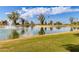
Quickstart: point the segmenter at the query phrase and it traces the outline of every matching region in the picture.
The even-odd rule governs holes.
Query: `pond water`
[[[4,40],[16,38],[23,36],[28,36],[39,35],[50,34],[62,32],[67,32],[75,30],[79,30],[79,27],[43,27],[45,28],[41,27],[35,27],[37,26],[33,27],[17,27],[16,29],[6,28],[0,28],[0,40]]]

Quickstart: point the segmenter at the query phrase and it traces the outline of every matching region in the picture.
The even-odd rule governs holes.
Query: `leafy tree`
[[[2,22],[3,25],[7,25],[8,24],[7,20],[3,21]]]
[[[38,18],[38,19],[43,26],[45,20],[45,16],[42,14],[40,14]]]
[[[21,18],[22,25],[24,25],[25,19]]]
[[[18,20],[20,16],[17,12],[10,12],[12,13],[8,14],[8,18],[12,20],[15,25],[16,25],[16,20]]]
[[[78,23],[76,22],[71,23],[75,25]]]

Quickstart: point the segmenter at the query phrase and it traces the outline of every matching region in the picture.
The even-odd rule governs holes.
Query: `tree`
[[[15,25],[16,25],[16,20],[18,20],[20,16],[17,12],[10,12],[12,13],[8,14],[8,18],[12,20]]]
[[[43,26],[45,20],[45,16],[42,14],[40,14],[38,18],[38,19]]]
[[[3,21],[2,22],[3,25],[7,25],[8,24],[7,20]]]
[[[75,25],[78,23],[76,22],[71,23]]]
[[[45,20],[45,25],[47,25],[47,22]]]
[[[24,25],[25,19],[21,18],[22,25]]]
[[[72,17],[69,18],[71,24],[74,22],[74,18]]]
[[[30,25],[28,21],[27,22],[26,20],[24,25],[27,27]]]
[[[62,23],[58,21],[59,22],[53,23],[56,25],[62,25]]]
[[[33,21],[31,21],[31,24],[32,26],[35,25]]]
[[[49,25],[53,25],[53,21],[51,21],[47,24]]]

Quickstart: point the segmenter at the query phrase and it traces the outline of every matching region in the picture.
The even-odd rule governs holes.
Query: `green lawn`
[[[24,51],[28,52],[26,51],[31,52],[46,52],[44,51],[49,52],[49,51],[52,52],[50,51],[54,52],[58,52],[59,50],[59,52],[70,51],[79,51],[79,34],[77,33],[67,33],[63,34],[53,35],[44,36],[36,37],[31,39],[27,39],[17,40],[5,42],[0,42],[0,51],[18,51],[18,52],[22,51],[20,52]]]

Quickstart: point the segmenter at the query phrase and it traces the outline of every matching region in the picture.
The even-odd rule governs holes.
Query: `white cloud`
[[[70,7],[54,7],[53,9],[52,7],[50,13],[53,14],[59,14],[67,12],[75,12],[79,11],[79,9],[73,9]]]
[[[45,14],[52,14],[52,15],[65,13],[68,12],[75,12],[79,11],[79,9],[77,8],[74,9],[70,7],[63,7],[59,6],[61,7],[49,7],[51,8],[41,7],[31,8],[27,8],[23,7],[21,10],[17,10],[17,12],[21,14],[21,17],[25,18],[29,17],[33,17],[34,15]],[[7,12],[6,14],[8,14]]]
[[[27,9],[23,7],[21,11],[24,12],[20,15],[23,17],[32,17],[34,15],[42,14],[46,14],[49,10],[49,8],[39,7],[41,8],[35,8]]]
[[[7,12],[4,14],[11,14],[11,12]]]

